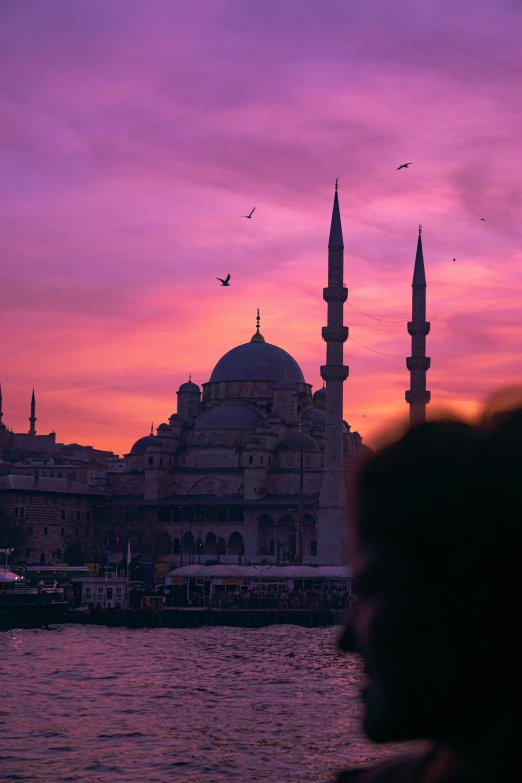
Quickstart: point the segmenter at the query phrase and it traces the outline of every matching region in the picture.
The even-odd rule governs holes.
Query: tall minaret
[[[426,356],[426,338],[430,329],[430,323],[426,321],[426,282],[422,244],[422,226],[420,224],[412,285],[412,321],[408,322],[408,331],[412,339],[412,355],[406,359],[407,368],[410,372],[410,389],[405,393],[406,400],[410,406],[410,424],[412,425],[426,421],[426,405],[430,402],[431,392],[426,390],[426,374],[431,362],[430,358]]]
[[[338,197],[338,185],[336,181],[328,249],[328,285],[322,292],[327,305],[327,326],[322,329],[322,336],[326,343],[326,364],[320,368],[321,375],[326,384],[324,468],[323,480],[319,499],[318,518],[318,561],[327,564],[341,564],[347,562],[348,530],[346,492],[343,467],[343,384],[348,376],[349,368],[343,364],[343,345],[348,337],[348,328],[343,325],[343,309],[349,293],[344,284],[344,247]]]
[[[30,426],[29,435],[33,436],[36,435],[35,422],[36,424],[35,405],[36,405],[35,400],[35,396],[34,389],[33,387],[31,402],[31,414],[29,418]]]

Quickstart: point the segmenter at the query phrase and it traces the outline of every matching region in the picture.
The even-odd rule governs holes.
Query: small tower
[[[322,336],[326,343],[326,364],[319,369],[325,384],[325,427],[324,472],[319,501],[318,555],[321,563],[340,564],[347,562],[348,520],[346,492],[343,468],[344,457],[343,446],[343,384],[348,376],[349,368],[343,364],[343,345],[348,337],[348,328],[343,325],[343,309],[349,293],[344,284],[344,249],[338,195],[338,186],[336,182],[328,248],[328,285],[322,292],[327,305],[327,326],[322,328]]]
[[[177,393],[177,412],[182,418],[186,420],[190,419],[197,414],[201,399],[201,392],[199,386],[195,384],[191,381],[191,375],[189,375],[189,380],[181,385]]]
[[[29,418],[30,424],[30,429],[28,434],[31,436],[36,436],[35,422],[36,424],[35,405],[36,407],[34,388],[33,388],[31,400],[31,414]]]
[[[410,425],[421,423],[426,420],[426,405],[430,402],[431,392],[426,390],[426,374],[430,366],[431,359],[426,356],[426,337],[430,330],[430,323],[426,321],[426,280],[423,255],[422,240],[422,226],[420,224],[412,285],[412,318],[407,327],[412,339],[412,355],[406,359],[407,368],[410,372],[410,389],[406,391],[405,396],[407,402],[410,406]]]

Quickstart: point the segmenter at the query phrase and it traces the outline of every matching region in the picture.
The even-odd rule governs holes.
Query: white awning
[[[244,566],[223,564],[208,566],[194,564],[180,567],[169,572],[168,576],[210,579],[214,577],[223,578],[286,579],[345,580],[352,577],[352,568],[348,566],[328,566],[316,567],[303,565],[299,566],[279,566],[275,565],[257,566]]]

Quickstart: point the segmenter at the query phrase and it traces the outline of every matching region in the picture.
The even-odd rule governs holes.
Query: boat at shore
[[[6,566],[0,566],[0,631],[22,628],[27,629],[44,627],[55,622],[59,622],[64,612],[67,608],[63,590],[52,587],[28,587],[24,582],[23,578],[8,568],[7,561],[9,550],[3,550],[6,556]]]

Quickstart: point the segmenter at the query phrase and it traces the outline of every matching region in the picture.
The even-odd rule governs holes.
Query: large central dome
[[[238,346],[226,353],[218,362],[212,372],[209,382],[244,381],[268,381],[277,382],[286,379],[292,382],[305,382],[303,374],[299,366],[292,356],[282,349],[274,345],[264,342],[261,338]]]

